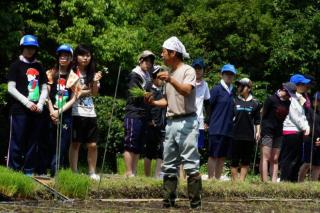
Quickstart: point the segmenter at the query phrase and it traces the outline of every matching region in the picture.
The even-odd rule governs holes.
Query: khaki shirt
[[[188,65],[184,64],[177,69],[171,73],[171,77],[178,81],[180,83],[193,85],[193,88],[190,95],[186,96],[181,95],[173,86],[169,83],[166,84],[166,95],[168,103],[166,116],[169,117],[169,116],[173,116],[193,113],[197,111],[196,104],[195,106],[196,94],[196,88],[195,90],[196,82],[196,74],[194,68]]]

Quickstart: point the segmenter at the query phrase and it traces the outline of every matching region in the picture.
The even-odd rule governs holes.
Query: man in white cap
[[[183,165],[184,170],[188,176],[188,195],[190,200],[191,208],[199,208],[201,205],[201,194],[202,186],[201,177],[199,171],[200,156],[197,148],[198,128],[199,126],[196,113],[197,109],[195,104],[196,96],[195,85],[196,87],[196,74],[194,68],[183,63],[183,59],[190,57],[184,46],[177,37],[171,37],[164,42],[161,56],[165,64],[171,68],[172,72],[164,71],[159,73],[157,77],[166,82],[165,89],[166,95],[166,99],[155,101],[150,98],[149,103],[153,105],[167,107],[167,118],[166,135],[164,145],[163,165],[162,168],[164,175],[164,181],[163,185],[164,191],[164,207],[172,207],[175,205],[176,191],[178,180],[177,176],[179,165]]]

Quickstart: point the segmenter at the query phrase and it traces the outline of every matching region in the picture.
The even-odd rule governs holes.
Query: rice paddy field
[[[0,212],[167,212],[169,209],[163,209],[161,200],[162,194],[162,180],[140,176],[132,178],[127,178],[122,175],[103,175],[101,183],[89,179],[87,175],[81,174],[75,174],[68,170],[61,170],[56,179],[48,181],[47,184],[70,199],[62,201],[52,194],[42,185],[33,180],[32,178],[6,168],[0,166]],[[250,177],[247,181],[242,183],[238,182],[207,180],[203,181],[203,197],[202,208],[196,211],[207,212],[320,212],[320,183],[316,182],[292,183],[261,183],[258,178]],[[177,207],[170,209],[170,212],[191,212],[187,198],[186,181],[181,179],[179,183]]]

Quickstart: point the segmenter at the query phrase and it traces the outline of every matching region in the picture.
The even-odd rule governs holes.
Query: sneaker
[[[25,173],[25,175],[29,177],[33,177],[33,173]]]
[[[201,177],[202,180],[208,180],[209,179],[208,176],[209,175],[203,174]]]
[[[90,174],[90,178],[93,180],[98,181],[100,180],[100,176],[95,173],[91,173],[93,174]]]
[[[221,181],[230,181],[230,177],[229,177],[226,175],[222,175],[220,178]]]

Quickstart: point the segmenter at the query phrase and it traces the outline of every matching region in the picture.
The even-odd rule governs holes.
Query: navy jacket
[[[230,95],[226,90],[221,84],[217,84],[217,85],[213,87],[210,91],[210,104],[209,127],[209,134],[212,135],[221,135],[225,136],[232,137],[233,127],[234,108],[234,104],[233,97],[234,99],[234,94],[233,90]]]

